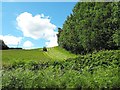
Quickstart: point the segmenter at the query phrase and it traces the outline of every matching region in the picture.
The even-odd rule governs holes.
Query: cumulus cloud
[[[23,33],[24,36],[26,37],[30,37],[34,39],[38,39],[43,38],[49,42],[46,42],[47,47],[48,46],[52,46],[51,47],[59,45],[57,44],[57,40],[56,31],[55,33],[56,26],[50,22],[49,16],[44,16],[44,14],[43,14],[32,16],[33,15],[27,12],[23,12],[25,13],[22,13],[16,18],[18,27]]]
[[[53,47],[53,45],[58,46],[57,40],[57,36],[56,35],[53,37],[49,38],[48,42],[45,43],[47,47]]]
[[[0,39],[2,39],[5,43],[6,45],[11,46],[16,46],[21,43],[22,37],[18,37],[10,35],[6,35],[2,36],[4,35],[0,35]]]
[[[33,47],[35,45],[30,41],[26,41],[25,43],[24,41],[23,48],[28,49]]]

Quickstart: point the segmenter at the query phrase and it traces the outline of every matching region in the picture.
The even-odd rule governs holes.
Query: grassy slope
[[[73,54],[72,54],[69,52],[68,52],[65,50],[59,47],[56,47],[52,48],[48,48],[48,52],[43,52],[42,49],[25,50],[3,50],[2,53],[2,61],[3,65],[6,64],[10,63],[9,64],[13,62],[19,60],[20,62],[20,60],[28,62],[26,61],[32,61],[34,60],[40,62],[44,62],[49,61],[53,60],[51,61],[57,60],[61,61],[69,58],[73,58],[77,56]]]
[[[65,60],[69,58],[74,58],[78,56],[74,54],[72,54],[64,49],[59,47],[55,47],[53,48],[49,48],[47,53],[45,53],[47,56],[54,60]]]

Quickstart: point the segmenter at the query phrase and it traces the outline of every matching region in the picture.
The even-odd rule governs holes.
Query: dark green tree
[[[45,47],[43,47],[43,51],[47,52],[47,48]]]
[[[120,7],[120,2],[78,2],[73,9],[73,13],[69,15],[63,25],[62,32],[59,31],[58,36],[59,34],[58,40],[59,46],[60,46],[74,53],[76,53],[91,52],[95,50],[108,49],[118,49],[118,48],[120,44],[120,32],[119,34],[120,28]]]

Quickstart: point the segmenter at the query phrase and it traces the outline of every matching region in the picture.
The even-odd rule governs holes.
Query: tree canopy
[[[74,53],[80,53],[91,52],[95,50],[108,49],[118,49],[120,46],[120,2],[78,2],[73,9],[73,10],[72,14],[69,15],[63,25],[62,29],[59,28],[58,36],[58,45]]]

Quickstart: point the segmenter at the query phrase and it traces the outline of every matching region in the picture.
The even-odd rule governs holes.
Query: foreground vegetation
[[[103,51],[95,52],[91,54],[84,55],[80,55],[77,57],[72,58],[68,58],[65,60],[51,60],[44,62],[43,62],[36,60],[26,62],[25,60],[21,61],[23,60],[13,61],[16,63],[12,63],[11,66],[4,68],[3,66],[2,75],[2,88],[7,90],[13,88],[25,89],[26,88],[75,88],[88,89],[92,88],[94,89],[109,88],[113,89],[118,88],[120,88],[120,77],[119,79],[120,73],[120,57],[119,59],[120,54],[120,50],[112,50],[110,51]],[[55,48],[53,49],[54,51],[60,48],[57,47],[55,50]],[[67,53],[68,57],[70,54]]]

